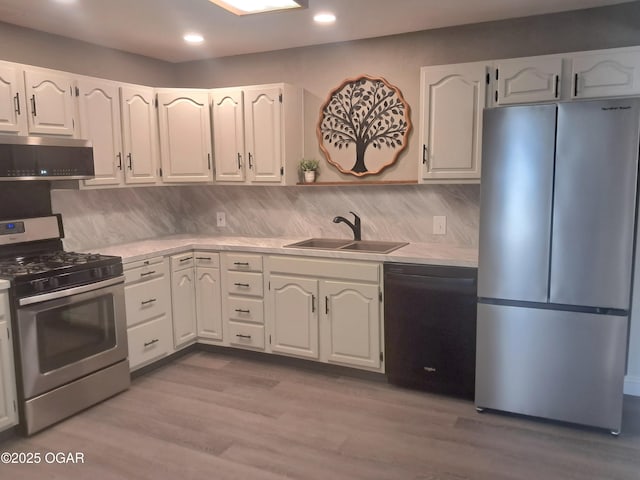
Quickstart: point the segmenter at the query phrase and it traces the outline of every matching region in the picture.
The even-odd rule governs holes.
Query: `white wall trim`
[[[626,375],[624,383],[624,394],[629,395],[640,397],[640,376],[634,376]]]

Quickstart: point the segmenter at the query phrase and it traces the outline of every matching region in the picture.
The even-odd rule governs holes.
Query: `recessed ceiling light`
[[[203,42],[204,40],[203,36],[197,33],[188,33],[183,36],[183,38],[187,43],[194,44],[199,44]]]
[[[316,23],[325,24],[330,24],[335,22],[337,17],[333,14],[328,12],[322,12],[324,13],[320,13],[316,14],[313,18]]]
[[[223,8],[237,15],[242,15],[266,12],[280,10],[304,8],[308,8],[308,0],[210,0],[210,1]]]

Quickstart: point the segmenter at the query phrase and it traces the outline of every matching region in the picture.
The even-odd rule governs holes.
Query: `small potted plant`
[[[316,172],[319,168],[319,164],[318,160],[312,159],[303,159],[300,163],[300,169],[304,175],[304,183],[313,183],[315,180]]]

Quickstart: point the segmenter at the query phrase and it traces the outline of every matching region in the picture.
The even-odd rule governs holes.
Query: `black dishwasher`
[[[388,263],[384,263],[384,290],[385,294],[384,315],[386,370],[389,383],[401,386],[473,399],[475,379],[477,268]]]

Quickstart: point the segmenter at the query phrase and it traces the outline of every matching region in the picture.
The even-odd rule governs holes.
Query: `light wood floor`
[[[493,413],[477,414],[471,402],[397,388],[385,383],[214,353],[194,352],[135,380],[130,390],[28,439],[12,438],[0,443],[0,451],[49,452],[84,452],[85,465],[0,465],[0,480],[41,479],[90,480],[133,479],[236,479],[240,480],[263,479],[392,479],[451,480],[476,479],[587,480],[640,479],[640,399],[626,398],[623,434],[617,439],[603,432]]]

